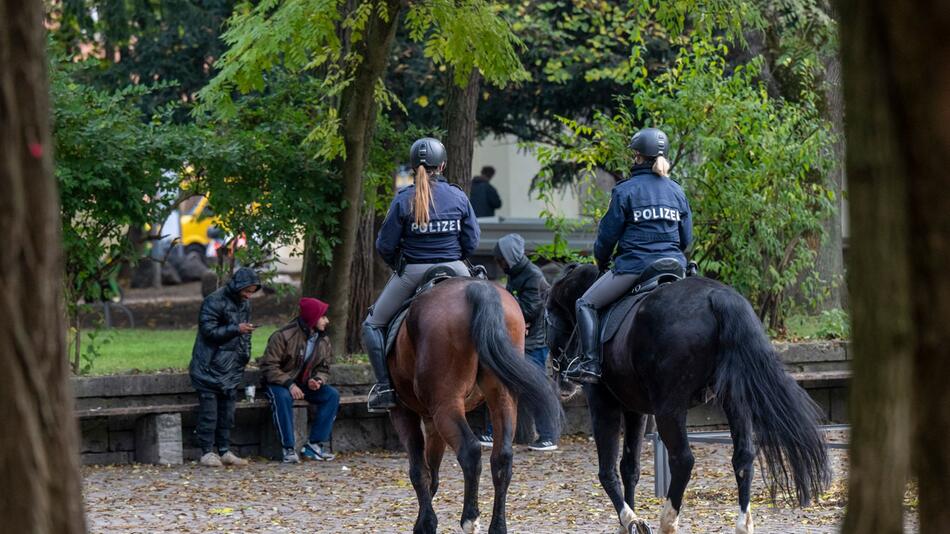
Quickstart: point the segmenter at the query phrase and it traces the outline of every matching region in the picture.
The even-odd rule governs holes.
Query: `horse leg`
[[[736,534],[754,534],[754,525],[750,507],[750,492],[753,475],[756,453],[752,438],[752,432],[751,421],[748,415],[743,415],[727,404],[724,408],[729,423],[734,449],[732,460],[738,488],[739,498],[739,513],[736,525]]]
[[[694,458],[689,446],[686,428],[686,409],[671,415],[656,415],[657,429],[669,453],[669,463],[671,474],[671,481],[660,519],[661,529],[660,534],[675,534],[678,530],[678,520],[682,505],[683,496],[690,477],[694,462]]]
[[[499,387],[489,388],[486,397],[494,431],[494,437],[490,461],[492,479],[495,491],[494,496],[493,513],[489,530],[489,534],[503,534],[507,532],[506,517],[506,500],[508,488],[512,477],[512,443],[515,424],[517,417],[517,409],[515,401],[508,391]]]
[[[425,442],[421,427],[421,423],[419,415],[402,406],[398,406],[390,410],[391,419],[397,431],[403,446],[407,450],[409,458],[409,476],[416,493],[419,506],[419,511],[413,530],[413,534],[435,534],[437,530],[437,518],[432,507],[432,498],[430,473],[424,456]]]
[[[635,492],[640,476],[640,457],[645,427],[647,419],[645,415],[633,412],[624,412],[624,444],[620,464],[620,472],[624,490],[624,498],[629,510],[635,510]],[[638,519],[634,518],[625,531],[640,534],[649,534],[651,530],[645,521]]]
[[[624,500],[623,491],[617,472],[617,461],[619,454],[621,429],[623,413],[616,400],[603,385],[594,384],[584,387],[587,394],[594,438],[597,450],[599,467],[598,474],[600,482],[618,514],[621,525],[619,532],[623,534],[632,533],[649,533],[649,527],[637,518],[631,506]]]
[[[439,484],[439,471],[442,462],[446,444],[444,440],[438,433],[431,419],[424,420],[425,438],[425,456],[430,475],[430,493],[431,497],[435,496],[437,492]]]
[[[471,534],[479,531],[478,488],[481,469],[481,445],[468,425],[465,416],[463,400],[459,400],[457,404],[442,406],[436,413],[433,419],[433,423],[441,436],[456,453],[457,460],[463,472],[464,482],[464,500],[460,524],[464,534]]]

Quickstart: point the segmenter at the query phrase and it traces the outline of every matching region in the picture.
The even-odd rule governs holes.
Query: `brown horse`
[[[481,468],[481,446],[466,420],[466,413],[486,401],[494,429],[494,441],[490,462],[495,494],[490,533],[506,533],[505,502],[512,471],[512,443],[519,400],[539,409],[559,427],[563,415],[558,398],[541,368],[523,359],[525,324],[518,304],[508,292],[495,284],[470,278],[455,278],[443,282],[423,293],[413,302],[397,337],[394,353],[387,363],[400,403],[391,412],[391,419],[409,456],[409,474],[420,506],[413,533],[436,533],[437,519],[432,507],[432,499],[438,489],[439,470],[446,444],[454,450],[464,475],[464,502],[460,522],[463,532],[478,532],[478,487]]]

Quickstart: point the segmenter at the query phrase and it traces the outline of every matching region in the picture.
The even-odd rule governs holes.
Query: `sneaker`
[[[332,461],[336,456],[326,450],[318,444],[308,443],[301,449],[300,454],[302,457],[308,460],[319,461]]]
[[[220,457],[216,453],[212,452],[208,452],[203,455],[200,459],[199,464],[208,467],[222,467],[222,462]]]
[[[493,436],[490,434],[483,434],[478,436],[478,439],[482,447],[490,448],[493,447]]]
[[[248,461],[239,457],[231,451],[226,451],[221,455],[220,460],[222,464],[227,465],[240,466],[244,466],[248,464]]]
[[[294,449],[284,449],[283,454],[282,463],[289,464],[296,464],[300,463],[300,459]]]
[[[535,451],[552,451],[558,449],[558,445],[552,441],[548,440],[543,440],[539,439],[528,446],[529,449]]]

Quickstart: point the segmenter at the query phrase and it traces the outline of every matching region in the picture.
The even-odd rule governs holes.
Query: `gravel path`
[[[172,468],[140,465],[83,467],[85,501],[91,533],[319,532],[324,533],[385,532],[411,532],[417,509],[414,493],[408,480],[406,458],[403,453],[380,452],[343,454],[330,463],[311,462],[292,466],[257,459],[245,468],[207,469],[193,463]],[[508,526],[511,533],[616,532],[617,520],[607,498],[597,482],[594,445],[585,438],[568,437],[557,452],[537,453],[516,445],[514,475],[508,498]],[[730,464],[731,446],[695,443],[693,449],[697,460],[680,523],[680,533],[732,533],[737,511],[735,486]],[[803,511],[780,504],[772,507],[759,477],[753,487],[753,512],[758,533],[836,533],[844,513],[846,453],[832,451],[835,483],[819,504]],[[439,532],[457,532],[462,496],[461,470],[449,453],[443,464],[441,485],[434,504],[440,523]],[[638,487],[637,513],[647,519],[656,531],[661,502],[653,497],[652,449],[648,444],[644,450],[643,476]],[[486,451],[481,481],[480,504],[484,532],[490,519],[492,492]],[[915,510],[908,508],[907,532],[917,532]]]

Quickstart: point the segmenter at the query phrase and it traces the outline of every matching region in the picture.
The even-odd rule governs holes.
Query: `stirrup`
[[[384,388],[378,383],[372,387],[369,393],[367,401],[367,410],[371,413],[385,413],[396,406],[396,398],[394,389],[390,386]]]
[[[599,382],[601,377],[600,373],[596,373],[587,368],[584,364],[588,362],[581,357],[577,357],[571,361],[564,373],[564,377],[573,382],[584,384],[591,384]]]

